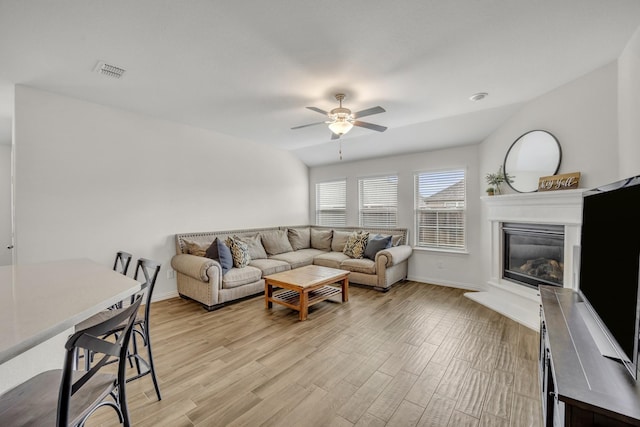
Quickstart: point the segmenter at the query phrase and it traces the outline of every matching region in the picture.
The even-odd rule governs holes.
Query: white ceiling
[[[345,106],[355,111],[379,105],[388,111],[362,120],[389,127],[384,134],[357,127],[342,138],[345,161],[480,142],[525,102],[616,59],[640,23],[640,1],[636,0],[384,0],[280,0],[258,1],[192,0],[188,1],[152,0],[0,0],[0,131],[2,135],[11,112],[11,84],[20,84],[203,128],[290,150],[309,166],[338,162],[338,142],[330,140],[330,131],[322,125],[292,131],[290,127],[324,120],[322,115],[304,108],[312,105],[327,111],[337,106],[333,94],[346,92]],[[92,72],[99,59],[128,70],[121,80],[111,79]],[[469,102],[469,95],[482,91],[491,93],[481,102]]]

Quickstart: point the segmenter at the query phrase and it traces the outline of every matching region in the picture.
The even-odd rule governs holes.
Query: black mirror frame
[[[503,164],[503,171],[505,176],[509,173],[506,166],[509,155],[514,146],[525,136],[531,133],[536,132],[543,132],[551,136],[556,143],[558,148],[558,161],[555,170],[551,175],[555,175],[559,170],[561,164],[562,158],[562,149],[560,144],[557,138],[550,132],[546,130],[542,129],[536,129],[525,132],[517,138],[514,141],[510,146],[505,156]],[[537,192],[538,188],[532,191],[522,191],[515,188],[512,185],[508,180],[505,180],[511,189],[519,193],[526,193]]]

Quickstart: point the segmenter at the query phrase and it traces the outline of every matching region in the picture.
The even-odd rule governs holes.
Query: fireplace
[[[502,224],[503,242],[503,268],[502,277],[518,284],[537,289],[539,284],[552,285],[562,287],[564,278],[564,225],[517,223],[506,222]]]
[[[563,239],[547,241],[549,247],[545,258],[553,258],[554,252],[563,254],[562,266],[563,274],[562,280],[550,280],[551,284],[578,290],[577,260],[582,216],[582,189],[511,194],[482,197],[483,213],[487,221],[483,229],[487,234],[489,242],[486,253],[487,281],[482,290],[466,293],[465,296],[537,331],[540,323],[539,312],[540,298],[537,287],[541,283],[540,277],[535,278],[533,283],[523,284],[517,279],[505,277],[505,265],[512,273],[517,260],[505,260],[505,239],[503,228],[504,224],[529,227],[533,224],[563,232]],[[544,250],[535,247],[539,241],[534,240],[532,250]],[[553,234],[546,237],[553,239],[560,236]]]

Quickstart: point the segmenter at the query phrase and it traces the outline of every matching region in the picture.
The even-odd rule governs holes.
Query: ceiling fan
[[[343,135],[350,131],[353,126],[357,126],[381,132],[385,131],[387,127],[357,120],[362,117],[385,112],[386,110],[379,106],[366,109],[352,114],[351,110],[342,106],[342,102],[345,97],[343,93],[339,93],[334,96],[339,102],[339,107],[335,108],[328,112],[316,107],[306,107],[306,108],[328,116],[328,120],[312,123],[290,128],[293,130],[321,124],[327,124],[332,133],[331,140],[339,139]]]

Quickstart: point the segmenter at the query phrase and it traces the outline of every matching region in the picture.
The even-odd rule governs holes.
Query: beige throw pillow
[[[211,244],[205,244],[185,239],[184,242],[188,254],[204,257],[208,248]]]
[[[366,246],[368,242],[369,234],[368,232],[355,232],[350,235],[344,248],[343,253],[348,256],[352,258],[359,259],[363,258]]]
[[[236,268],[242,268],[247,266],[251,260],[247,244],[240,240],[229,236],[226,240],[225,244],[230,248],[233,260],[233,266]]]

